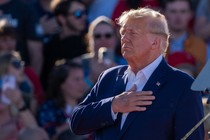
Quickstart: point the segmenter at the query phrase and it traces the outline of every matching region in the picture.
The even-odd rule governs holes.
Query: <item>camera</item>
[[[112,60],[115,58],[113,58],[114,54],[109,50],[105,47],[100,47],[98,51],[98,54],[99,62],[102,62],[108,66],[109,66],[112,64]]]
[[[5,94],[4,92],[8,89],[15,89],[16,85],[16,80],[15,76],[11,75],[4,75],[0,80],[1,81],[0,84],[1,91],[1,95],[0,99],[1,97],[1,102],[5,104],[10,104],[11,102]]]

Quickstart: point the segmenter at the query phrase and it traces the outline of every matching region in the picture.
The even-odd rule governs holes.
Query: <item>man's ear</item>
[[[156,36],[157,37],[152,37],[154,38],[150,41],[153,41],[151,43],[152,49],[158,49],[159,48],[161,43],[161,39],[160,38]]]

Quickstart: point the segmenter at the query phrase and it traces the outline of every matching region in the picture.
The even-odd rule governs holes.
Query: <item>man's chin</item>
[[[126,51],[124,51],[123,53],[122,51],[122,56],[127,60],[132,56],[131,53],[130,53]]]

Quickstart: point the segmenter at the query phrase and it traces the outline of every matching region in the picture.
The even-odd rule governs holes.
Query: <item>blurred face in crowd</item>
[[[76,2],[72,2],[71,6],[69,8],[68,15],[66,17],[66,24],[69,28],[70,29],[74,31],[78,31],[80,32],[84,30],[86,26],[86,10],[85,6],[80,3]]]
[[[192,17],[192,13],[191,12],[189,3],[187,1],[183,1],[179,0],[181,1],[168,2],[166,5],[165,10],[165,15],[168,21],[169,28],[172,30],[177,31],[181,31],[186,30],[186,29],[188,26],[188,24]]]
[[[78,100],[79,99],[83,96],[85,92],[85,88],[86,86],[84,80],[84,74],[83,70],[78,68],[73,68],[75,69],[71,69],[66,80],[65,81],[61,86],[61,88],[64,94],[64,97],[67,97]]]
[[[96,26],[93,32],[94,48],[95,50],[93,51],[98,52],[99,47],[105,47],[111,50],[114,50],[117,44],[117,39],[116,35],[113,30],[113,28],[109,25],[105,23],[100,23],[100,24]]]
[[[13,58],[10,63],[9,65],[9,69],[8,69],[10,74],[14,75],[16,78],[17,78],[23,74],[24,69],[24,65],[23,61],[20,60],[16,58]]]
[[[0,52],[9,52],[15,50],[16,43],[16,39],[14,37],[6,36],[1,36],[0,39]]]

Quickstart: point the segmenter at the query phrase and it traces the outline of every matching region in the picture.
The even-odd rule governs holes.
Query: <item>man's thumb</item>
[[[133,92],[137,90],[137,87],[135,83],[132,88],[129,90],[130,92],[133,91]]]

